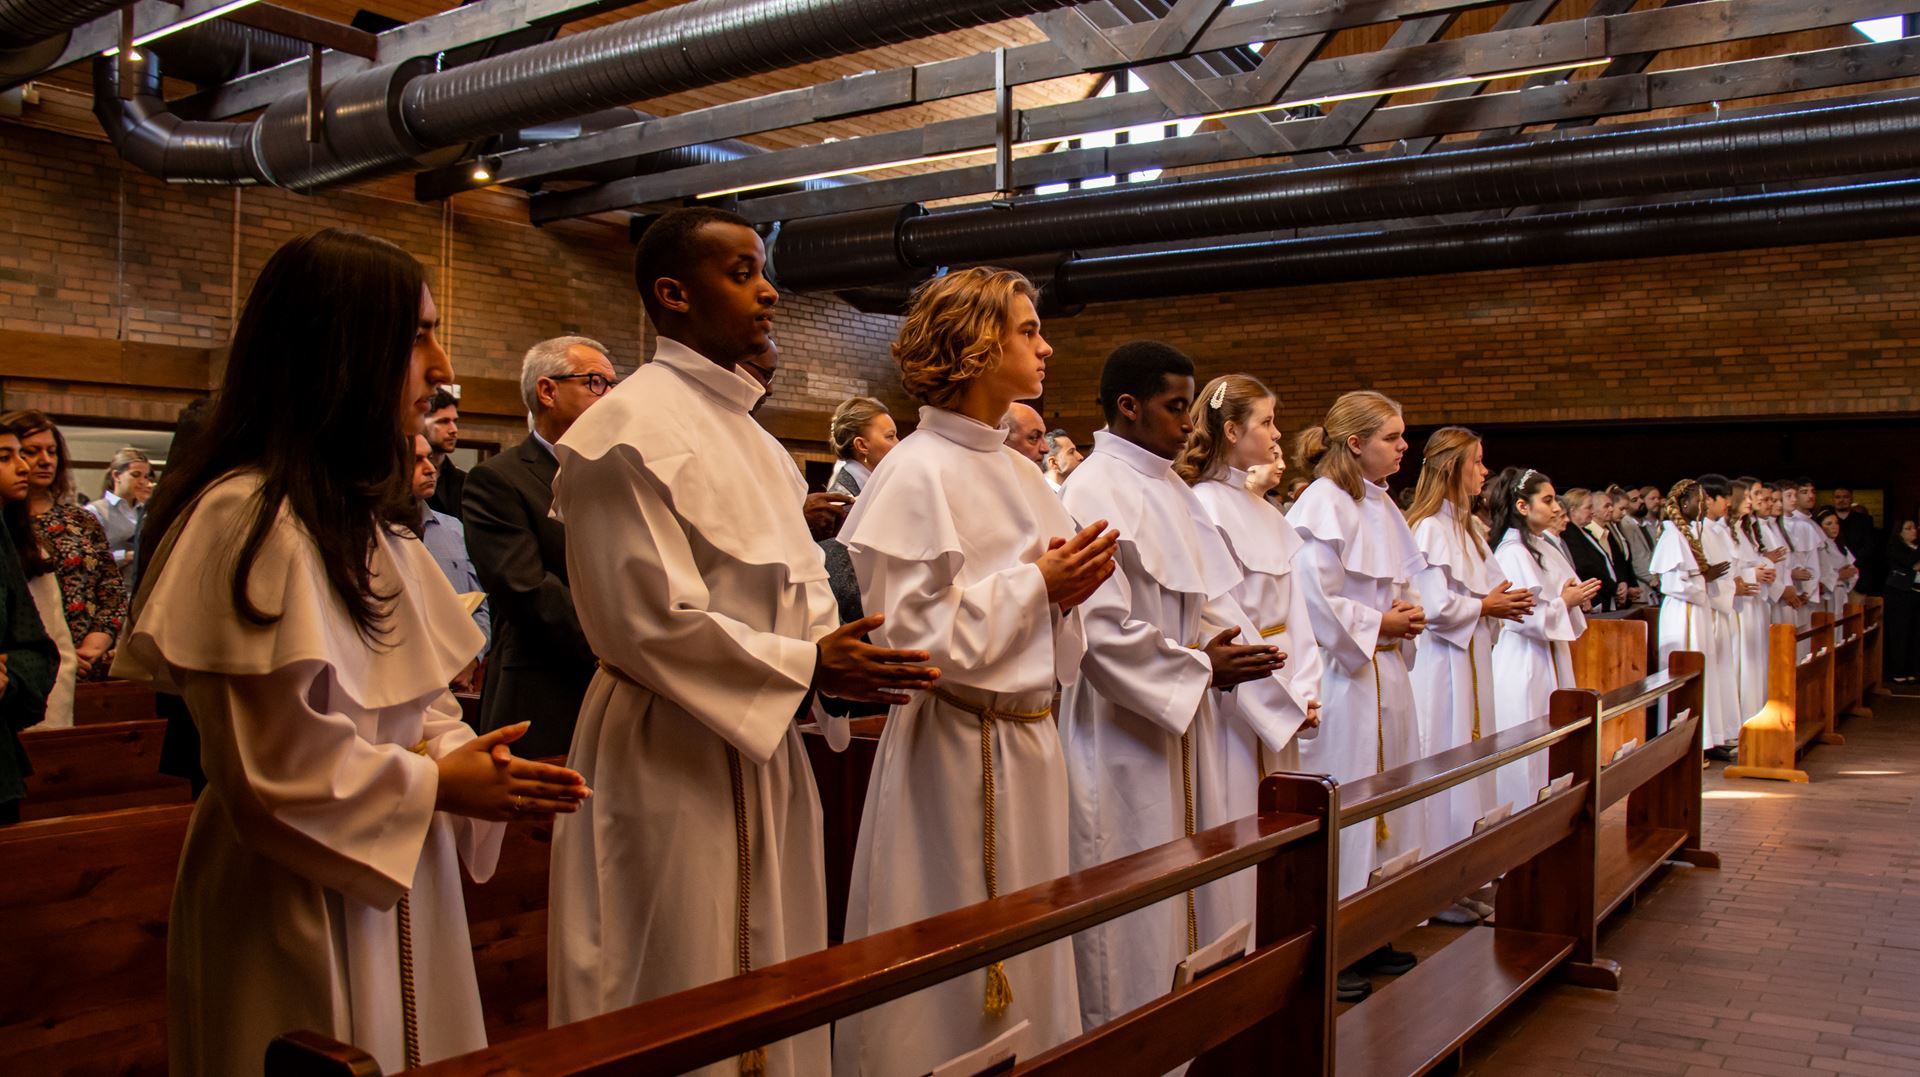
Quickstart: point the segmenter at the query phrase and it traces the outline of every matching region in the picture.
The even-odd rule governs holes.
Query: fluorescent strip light
[[[1275,103],[1269,105],[1182,117],[1017,143],[1012,146],[1015,151],[1056,145],[1067,141],[1113,135],[1136,128],[1216,120],[1307,106],[1332,104],[1350,100],[1391,96],[1403,93],[1579,70],[1609,64],[1613,58],[1604,57],[1575,63],[1505,71]],[[996,148],[990,146],[933,155],[850,167],[770,181],[766,181],[700,194],[698,198],[713,198],[798,183],[992,154]]]
[[[133,44],[137,47],[179,31],[220,17],[259,1],[257,0],[228,0],[199,13],[164,25],[134,39]],[[117,56],[120,49],[116,46],[105,51],[102,56]]]

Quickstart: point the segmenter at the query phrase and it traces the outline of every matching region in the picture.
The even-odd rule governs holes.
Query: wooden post
[[[1866,705],[1870,695],[1868,680],[1868,608],[1865,601],[1881,601],[1869,598],[1864,601],[1857,599],[1847,603],[1845,616],[1842,621],[1840,634],[1844,640],[1846,689],[1844,709],[1836,706],[1836,725],[1842,713],[1851,717],[1872,718],[1872,710]]]
[[[1833,615],[1823,612],[1815,612],[1812,617],[1814,653],[1825,652],[1825,661],[1812,663],[1819,667],[1820,684],[1817,697],[1819,712],[1819,739],[1822,744],[1844,745],[1846,739],[1837,731],[1838,719],[1836,706],[1838,647]]]
[[[1863,701],[1882,691],[1884,668],[1884,599],[1874,596],[1865,596],[1863,600],[1865,615],[1863,627],[1864,666]]]
[[[1647,645],[1651,627],[1648,620],[1629,611],[1621,614],[1599,614],[1588,617],[1586,632],[1569,645],[1575,685],[1604,693],[1645,678],[1654,667],[1648,664]],[[1649,735],[1648,708],[1637,708],[1606,721],[1600,732],[1600,750],[1604,759],[1630,739],[1645,744]]]
[[[1600,694],[1588,689],[1557,690],[1551,697],[1549,717],[1557,729],[1589,717],[1591,724],[1549,747],[1549,778],[1571,775],[1575,786],[1586,784],[1585,803],[1572,834],[1506,874],[1498,889],[1496,927],[1570,936],[1575,940],[1572,953],[1560,969],[1561,977],[1578,986],[1618,990],[1619,965],[1596,955],[1596,828],[1598,823]]]
[[[1284,1057],[1289,1072],[1325,1077],[1333,1073],[1335,1040],[1334,982],[1336,971],[1337,880],[1339,789],[1331,777],[1281,773],[1262,780],[1258,810],[1262,812],[1297,812],[1321,819],[1320,834],[1256,866],[1255,949],[1271,946],[1311,924],[1316,931],[1303,985],[1294,999],[1269,1017],[1195,1060],[1187,1071],[1194,1077],[1266,1072]]]
[[[1688,835],[1684,844],[1668,856],[1700,867],[1719,868],[1719,856],[1703,848],[1701,809],[1703,764],[1705,657],[1699,652],[1682,652],[1672,654],[1667,669],[1674,674],[1697,673],[1695,679],[1671,693],[1676,712],[1688,709],[1703,717],[1695,732],[1688,752],[1628,795],[1628,827],[1653,827],[1683,830]]]

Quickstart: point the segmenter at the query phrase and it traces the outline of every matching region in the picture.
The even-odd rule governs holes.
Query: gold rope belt
[[[1260,629],[1259,633],[1261,638],[1268,638],[1285,633],[1289,627],[1285,621]]]
[[[1264,743],[1256,736],[1255,740],[1256,754],[1256,762],[1259,780],[1263,781],[1269,772],[1264,753]],[[1259,629],[1260,638],[1266,639],[1286,633],[1288,629],[1288,623],[1284,621]]]
[[[725,744],[734,819],[737,887],[736,898],[736,976],[752,972],[751,935],[752,848],[748,820],[743,761],[737,749],[730,744]],[[737,1057],[741,1077],[761,1077],[766,1071],[766,1047],[752,1048]],[[638,688],[645,687],[602,659],[597,663],[599,669],[615,679]]]
[[[1471,740],[1476,741],[1482,737],[1481,714],[1478,693],[1478,683],[1476,649],[1477,638],[1471,636],[1467,650],[1469,660],[1472,697],[1473,718],[1471,732]]]
[[[983,801],[982,850],[987,895],[990,900],[998,897],[997,868],[997,794],[994,775],[993,724],[998,719],[1027,725],[1041,721],[1051,716],[1051,706],[1035,711],[1016,712],[968,702],[944,689],[936,687],[931,692],[938,701],[977,718],[980,732]],[[983,1012],[992,1017],[1003,1017],[1012,1003],[1012,990],[1004,969],[1004,962],[995,962],[987,970]]]
[[[409,1070],[421,1066],[421,1058],[413,950],[411,936],[410,893],[402,893],[396,907],[396,917],[404,1051],[404,1064]],[[427,756],[427,741],[423,738],[409,750],[416,754]]]

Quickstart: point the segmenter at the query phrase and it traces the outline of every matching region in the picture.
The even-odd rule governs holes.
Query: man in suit
[[[532,433],[518,445],[487,460],[466,477],[464,502],[468,552],[491,603],[494,636],[483,689],[479,724],[484,732],[526,720],[533,723],[515,753],[533,758],[567,753],[579,708],[596,663],[576,615],[568,584],[564,526],[548,517],[557,462],[551,447],[584,411],[598,401],[617,380],[603,345],[584,337],[570,336],[544,341],[529,350],[523,362],[520,391],[533,418]]]
[[[1832,505],[1840,522],[1841,541],[1845,548],[1854,555],[1861,572],[1857,588],[1860,593],[1876,595],[1881,593],[1881,575],[1880,556],[1883,550],[1871,513],[1854,503],[1852,488],[1836,486],[1832,492]]]
[[[1582,580],[1599,579],[1602,586],[1594,600],[1595,610],[1613,610],[1621,596],[1621,587],[1608,550],[1587,529],[1593,518],[1592,494],[1587,489],[1575,488],[1560,494],[1560,502],[1565,508],[1569,525],[1561,536],[1571,562]]]
[[[436,388],[430,399],[427,412],[423,420],[422,431],[431,448],[438,474],[435,495],[426,501],[433,510],[458,519],[463,517],[464,484],[468,474],[454,465],[451,455],[458,443],[458,396],[446,386]]]

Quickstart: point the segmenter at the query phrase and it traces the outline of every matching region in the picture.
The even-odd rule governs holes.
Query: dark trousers
[[[1885,610],[1883,676],[1888,679],[1920,675],[1920,594],[1910,589],[1890,586],[1886,589]]]

